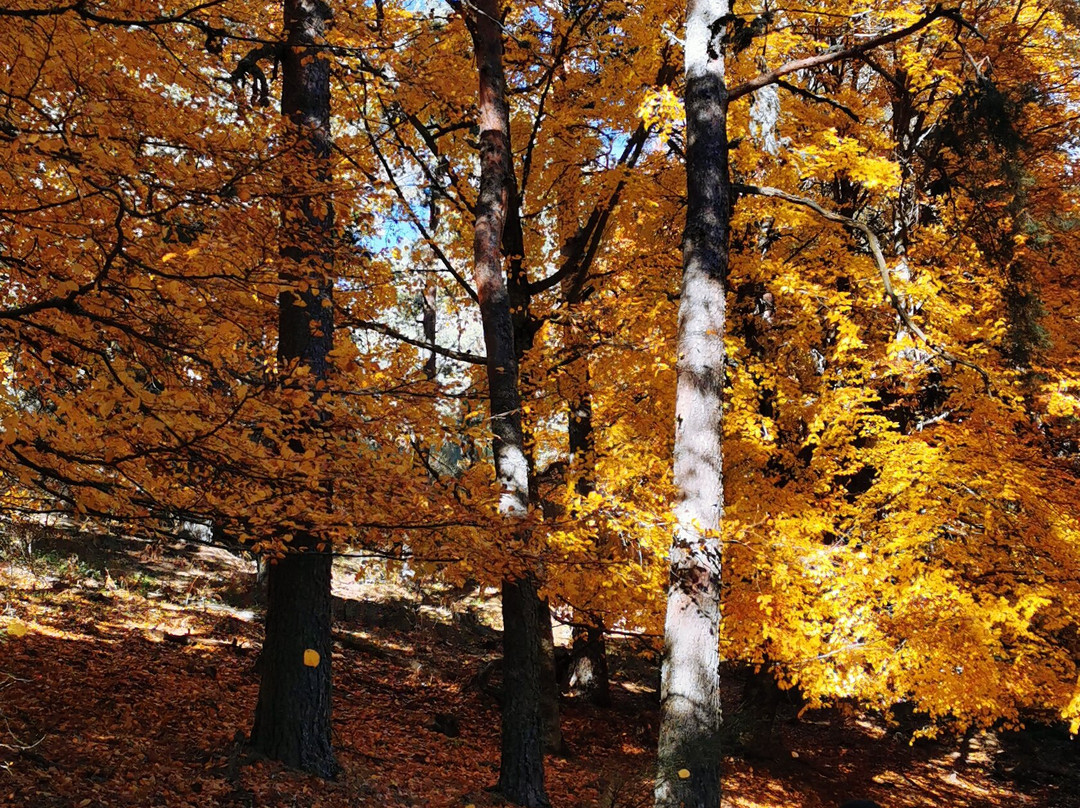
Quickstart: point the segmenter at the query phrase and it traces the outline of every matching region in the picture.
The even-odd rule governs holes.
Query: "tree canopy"
[[[5,516],[19,521],[48,512],[115,522],[131,533],[168,530],[177,518],[201,522],[271,558],[307,549],[365,553],[454,584],[535,577],[541,596],[569,621],[659,638],[682,487],[674,468],[681,265],[688,197],[682,3],[581,0],[496,4],[498,20],[463,2],[333,0],[325,5],[331,22],[310,48],[329,66],[329,135],[319,161],[310,159],[308,122],[289,119],[279,102],[287,43],[279,9],[247,0],[18,1],[0,10],[0,471]],[[722,547],[720,657],[760,667],[816,705],[850,699],[885,711],[905,702],[927,717],[924,733],[1053,719],[1080,726],[1080,190],[1076,181],[1080,111],[1080,18],[1071,0],[965,0],[930,7],[908,0],[785,3],[737,2],[710,28],[709,47],[723,52],[730,229],[722,281],[727,316],[715,378],[722,398],[723,521],[701,535]],[[485,141],[476,26],[489,21],[503,50],[509,172],[495,268],[508,298],[518,412],[495,412],[487,396],[502,372],[481,314],[486,291],[473,269],[476,232],[487,209],[480,171]],[[283,294],[300,308],[322,306],[336,338],[322,365],[280,354]],[[505,520],[505,487],[492,482],[503,420],[519,418],[529,473],[521,519]],[[323,243],[308,225],[333,204]]]

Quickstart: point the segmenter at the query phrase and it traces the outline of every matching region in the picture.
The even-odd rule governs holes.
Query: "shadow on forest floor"
[[[265,763],[234,770],[239,739],[249,728],[257,691],[255,664],[262,636],[257,610],[228,605],[231,587],[251,586],[254,565],[224,551],[174,553],[167,547],[151,553],[101,547],[99,557],[76,554],[77,564],[55,549],[47,563],[0,563],[0,589],[4,592],[2,624],[20,620],[29,632],[4,643],[0,679],[0,805],[46,808],[137,806],[250,808],[322,807],[459,808],[499,804],[485,789],[497,780],[499,719],[495,701],[475,687],[476,676],[498,653],[498,635],[484,620],[483,608],[436,607],[400,587],[356,583],[357,571],[345,569],[336,584],[335,741],[343,774],[330,784]],[[961,741],[908,743],[908,738],[872,718],[834,710],[806,713],[800,720],[788,709],[776,725],[779,752],[768,760],[725,759],[725,808],[822,808],[852,797],[873,797],[886,808],[1007,806],[1080,807],[1080,788],[1070,741],[1050,730],[1009,736],[979,735],[965,748]],[[614,704],[608,710],[564,702],[563,722],[572,755],[548,760],[548,786],[554,807],[646,808],[649,804],[657,717],[651,662],[627,655],[615,664]],[[453,714],[461,734],[452,738],[438,731],[437,715]],[[727,704],[738,703],[739,683],[725,679]]]

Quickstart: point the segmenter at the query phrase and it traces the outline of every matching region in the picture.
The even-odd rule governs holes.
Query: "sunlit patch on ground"
[[[0,565],[0,585],[5,593],[0,628],[16,621],[27,631],[6,637],[0,669],[7,683],[0,691],[7,741],[0,740],[0,805],[22,808],[121,808],[139,806],[170,808],[355,808],[359,806],[398,808],[489,808],[501,804],[486,789],[498,779],[498,705],[474,686],[473,677],[498,650],[489,637],[448,631],[449,606],[436,606],[409,631],[340,621],[335,652],[335,741],[343,774],[330,784],[265,763],[238,766],[241,734],[249,729],[257,688],[255,664],[262,636],[257,611],[210,598],[228,588],[227,574],[249,571],[215,556],[213,569],[182,566],[187,577],[130,570],[92,577],[64,576],[11,563]],[[872,716],[850,718],[835,712],[810,713],[799,722],[793,713],[780,721],[781,753],[759,761],[726,757],[724,808],[832,808],[851,797],[873,797],[889,808],[1005,806],[1074,806],[1066,790],[1037,785],[1027,793],[991,776],[998,749],[991,736],[976,736],[961,755],[959,742],[921,742],[916,745]],[[563,727],[572,755],[548,760],[548,785],[554,807],[645,808],[650,804],[656,723],[655,696],[648,676],[616,680],[614,707],[604,711],[570,701],[564,705]],[[351,579],[334,587],[339,599],[359,594],[394,610],[416,593]],[[461,737],[452,738],[433,730],[434,715],[451,712],[461,725]],[[185,580],[201,580],[204,596],[184,596]],[[375,620],[398,619],[391,613],[362,613]],[[737,685],[728,682],[729,704],[738,701]]]

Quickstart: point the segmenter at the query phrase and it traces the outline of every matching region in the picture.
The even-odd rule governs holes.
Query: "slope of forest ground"
[[[357,583],[360,563],[341,563],[336,577],[335,740],[342,775],[330,783],[244,758],[242,733],[249,728],[257,693],[256,663],[261,637],[260,614],[250,603],[252,564],[221,550],[184,545],[123,549],[119,543],[53,540],[9,548],[0,566],[3,624],[9,628],[0,665],[0,805],[40,808],[124,806],[202,807],[370,806],[492,807],[500,802],[485,789],[497,780],[500,714],[490,689],[477,685],[498,655],[498,635],[482,623],[492,603],[426,596],[386,583]],[[889,808],[904,806],[1080,806],[1080,774],[1075,773],[1075,747],[1062,735],[1048,731],[910,744],[910,733],[849,709],[798,713],[787,705],[775,728],[780,751],[764,759],[725,758],[725,807],[833,806],[850,797],[873,797]],[[549,760],[548,783],[553,805],[637,808],[649,805],[657,715],[653,664],[625,647],[614,661],[614,704],[606,710],[564,701],[563,724],[572,755]],[[725,704],[738,704],[740,688],[731,676]],[[728,708],[731,732],[746,719]]]

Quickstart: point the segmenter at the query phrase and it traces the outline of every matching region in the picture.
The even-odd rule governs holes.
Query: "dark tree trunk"
[[[595,453],[592,423],[591,381],[587,361],[584,359],[572,364],[570,368],[570,379],[575,388],[568,398],[567,406],[568,414],[568,451],[570,463],[570,472],[574,477],[575,492],[581,496],[588,496],[595,488]]]
[[[610,702],[610,688],[603,626],[590,626],[586,628],[574,628],[568,687],[571,694],[591,704],[598,706],[608,706]]]
[[[501,245],[513,186],[508,102],[504,69],[500,6],[496,0],[478,0],[460,7],[473,39],[479,78],[480,178],[474,237],[474,273],[484,331],[496,477],[501,491],[499,511],[511,520],[526,516],[530,499],[529,467],[523,436],[514,323],[503,268]],[[548,805],[544,785],[540,688],[540,655],[536,585],[530,576],[503,581],[504,658],[505,694],[502,717],[502,753],[498,787],[506,799],[529,808]]]
[[[437,289],[433,281],[429,281],[425,286],[421,299],[422,313],[422,323],[425,343],[432,347],[424,367],[425,377],[430,380],[434,380],[437,375],[437,356],[434,349],[436,344],[436,315]]]
[[[437,316],[437,287],[433,278],[426,281],[421,298],[422,322],[425,343],[430,346],[430,352],[424,368],[426,378],[433,381],[437,376],[436,332]],[[430,191],[429,216],[428,229],[433,237],[437,237],[442,219],[441,202],[447,197],[444,185],[448,180],[449,163],[446,157],[437,152],[438,143],[432,139],[431,143],[438,161],[432,177]]]
[[[509,112],[502,61],[502,47],[498,4],[489,0],[475,4],[476,13],[469,16],[480,76],[480,184],[476,209],[474,241],[474,275],[479,299],[485,342],[496,474],[501,491],[500,511],[507,516],[524,516],[528,509],[530,486],[523,436],[513,322],[506,283],[503,275],[501,241],[508,208],[511,164],[509,133]]]
[[[281,248],[282,260],[278,356],[284,386],[306,390],[311,407],[297,412],[285,438],[293,451],[303,451],[319,424],[317,384],[326,378],[333,337],[332,290],[334,215],[329,181],[330,127],[329,64],[316,47],[323,40],[330,10],[322,0],[284,0],[285,47],[281,48],[282,114],[289,120],[294,141],[293,164],[283,177]],[[329,544],[301,526],[289,544],[289,554],[270,566],[265,640],[260,663],[261,681],[250,745],[258,752],[293,767],[328,778],[338,770],[331,745],[331,557]],[[310,480],[309,488],[326,493],[327,481]],[[294,374],[299,366],[309,372]]]
[[[528,288],[528,275],[524,258],[524,236],[521,219],[521,202],[514,173],[511,154],[511,163],[508,172],[509,186],[507,216],[502,242],[504,252],[508,260],[507,289],[514,334],[514,347],[519,370],[518,388],[521,398],[527,400],[533,391],[535,380],[530,377],[525,369],[526,355],[533,345],[537,324],[530,310],[531,297]],[[561,730],[559,679],[556,670],[555,646],[551,626],[551,616],[548,601],[537,598],[536,603],[540,616],[537,624],[539,633],[535,640],[540,646],[540,708],[543,725],[543,747],[546,752],[559,755],[565,755],[567,750]],[[532,449],[534,442],[530,421],[522,418],[523,446],[531,483],[535,467]],[[530,502],[536,492],[530,488]]]
[[[557,755],[565,755],[568,751],[561,729],[559,697],[560,693],[550,607],[547,601],[537,597],[536,604],[538,613],[537,628],[539,640],[540,690],[541,712],[543,727],[543,746],[545,752]]]
[[[595,489],[595,455],[592,425],[592,410],[588,359],[581,359],[570,367],[571,383],[575,385],[568,401],[568,443],[570,463],[570,474],[574,476],[574,485],[577,495],[586,496]],[[610,702],[610,690],[603,622],[579,611],[575,616],[582,620],[595,620],[592,626],[574,628],[568,683],[570,693],[596,706],[608,706]],[[568,294],[570,302],[577,302],[575,298]]]
[[[746,757],[766,759],[774,757],[781,749],[776,736],[776,721],[783,694],[773,675],[766,669],[748,672],[743,688],[742,711],[750,723],[750,730],[744,741],[744,753]]]
[[[683,282],[679,313],[674,467],[676,532],[673,538],[661,686],[661,720],[655,800],[656,808],[718,808],[720,801],[720,750],[719,645],[721,549],[719,533],[723,508],[721,461],[722,403],[728,234],[731,201],[726,128],[727,100],[721,38],[730,5],[728,0],[689,0],[686,29],[686,157],[688,204],[683,246]]]
[[[548,802],[543,779],[543,727],[540,716],[541,667],[539,657],[539,645],[533,640],[540,634],[538,600],[535,583],[530,577],[515,581],[504,581],[502,588],[503,616],[504,683],[505,695],[502,714],[502,755],[498,788],[507,799],[524,806],[547,806]]]
[[[261,754],[295,768],[325,777],[333,777],[337,770],[331,742],[331,557],[328,552],[293,552],[270,567],[266,624],[266,640],[259,661],[261,680],[251,739],[251,746]],[[310,657],[305,661],[305,652],[317,652],[318,658]]]
[[[568,420],[567,443],[569,466],[568,474],[576,494],[585,497],[595,490],[595,450],[592,419],[591,380],[589,364],[589,340],[574,316],[574,309],[592,294],[592,287],[588,280],[592,253],[586,253],[584,243],[573,235],[578,229],[576,218],[568,206],[559,205],[557,209],[559,232],[565,260],[572,257],[577,265],[577,271],[563,279],[560,285],[564,301],[570,314],[566,350],[570,354],[580,354],[568,365],[566,389],[561,391],[566,402]],[[575,623],[593,622],[588,627],[574,627],[570,658],[565,682],[568,690],[572,695],[596,706],[606,706],[611,702],[602,620],[580,609],[574,613]]]
[[[507,287],[514,333],[515,354],[520,372],[518,386],[520,396],[527,401],[535,389],[535,379],[528,374],[525,363],[527,352],[532,348],[538,325],[530,310],[531,297],[528,288],[528,274],[524,259],[524,236],[521,219],[521,202],[511,161],[508,177],[510,183],[507,219],[502,242],[508,261]],[[536,640],[540,648],[541,682],[541,712],[544,729],[544,751],[563,756],[568,751],[561,731],[560,694],[549,604],[545,600],[538,599],[536,605],[540,609],[539,634]],[[522,418],[523,445],[531,482],[535,469],[533,453],[534,440],[530,421]],[[530,489],[531,501],[536,492]]]

